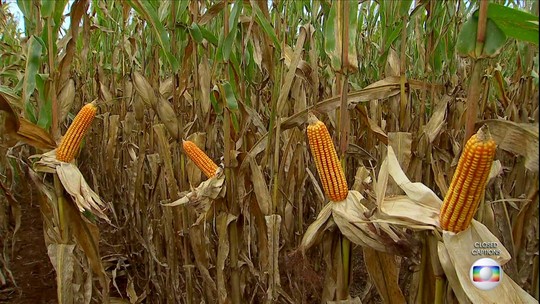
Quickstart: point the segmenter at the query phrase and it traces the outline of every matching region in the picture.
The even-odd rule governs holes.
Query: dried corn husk
[[[61,90],[57,98],[59,106],[60,112],[59,119],[59,123],[63,122],[67,116],[74,102],[75,98],[75,83],[73,79],[69,79],[64,85]]]
[[[147,106],[154,107],[157,103],[157,99],[154,90],[146,78],[140,73],[135,71],[132,76],[133,81],[135,89],[140,96],[142,100]]]

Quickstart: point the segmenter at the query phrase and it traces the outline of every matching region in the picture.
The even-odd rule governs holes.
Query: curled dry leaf
[[[148,81],[143,75],[136,71],[132,75],[133,80],[135,89],[145,104],[150,107],[154,107],[157,103],[157,99],[154,90]]]
[[[409,180],[401,168],[393,150],[391,146],[388,147],[388,157],[384,160],[379,173],[379,180],[387,179],[388,175],[392,177],[398,186],[407,194],[403,196],[386,197],[380,201],[379,210],[381,214],[381,218],[395,224],[408,226],[413,229],[434,229],[439,226],[438,221],[442,201],[433,191],[423,184],[418,182],[414,183]]]
[[[0,111],[3,111],[7,113],[4,124],[5,133],[15,140],[23,142],[40,149],[52,149],[56,147],[56,143],[50,136],[48,132],[20,116],[15,111],[13,105],[9,101],[12,97],[8,95],[4,96],[5,93],[0,92]]]
[[[156,106],[156,110],[158,115],[160,119],[163,123],[172,137],[177,140],[179,136],[179,127],[177,118],[174,110],[172,106],[169,102],[162,98],[160,98]]]
[[[57,275],[56,281],[57,285],[57,295],[59,303],[74,303],[74,270],[76,258],[74,254],[75,244],[50,244],[47,249],[48,255],[55,270]]]
[[[308,249],[320,240],[325,231],[330,230],[336,225],[342,234],[355,244],[372,248],[378,251],[398,254],[413,257],[413,250],[411,245],[405,236],[401,231],[395,230],[384,222],[378,223],[376,218],[368,218],[367,215],[369,211],[362,203],[363,197],[358,191],[350,190],[346,200],[339,202],[330,202],[322,209],[316,221],[310,225],[305,233],[301,243],[300,248],[304,251]]]
[[[182,193],[180,198],[174,202],[161,204],[162,206],[171,207],[185,205],[194,207],[197,215],[197,219],[194,225],[200,224],[204,219],[209,218],[210,213],[213,202],[219,198],[225,197],[225,176],[222,169],[218,167],[218,171],[215,176],[203,182],[196,188],[189,192]]]
[[[71,163],[63,163],[56,167],[58,176],[67,192],[72,196],[80,211],[88,210],[97,216],[109,222],[108,217],[104,214],[105,205],[100,198],[89,186],[77,166]]]
[[[486,120],[478,122],[477,125],[487,125],[494,140],[496,141],[498,148],[523,156],[525,159],[525,167],[533,172],[538,172],[539,164],[539,154],[538,150],[539,140],[539,135],[538,124],[517,123],[500,119],[495,119],[493,120]]]
[[[67,82],[62,88],[58,96],[58,101],[60,110],[59,119],[59,123],[63,122],[67,116],[73,104],[75,97],[75,84],[74,80],[70,78]]]
[[[64,188],[71,196],[81,212],[88,211],[110,223],[110,221],[104,212],[106,210],[106,206],[100,198],[91,188],[78,168],[75,164],[62,162],[56,159],[56,149],[40,155],[34,155],[29,158],[38,158],[39,160],[34,163],[34,169],[38,172],[57,174]]]
[[[160,85],[159,91],[162,98],[163,98],[166,100],[167,100],[172,97],[173,89],[173,77],[169,77],[163,81]]]
[[[304,252],[321,240],[324,231],[332,228],[335,224],[331,219],[332,211],[332,207],[333,203],[327,203],[323,208],[318,215],[317,219],[310,225],[304,234],[300,245],[300,249]]]

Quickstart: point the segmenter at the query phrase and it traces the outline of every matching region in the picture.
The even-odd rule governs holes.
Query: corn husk
[[[55,149],[41,155],[35,155],[30,158],[40,158],[34,165],[34,170],[37,172],[50,173],[57,174],[64,188],[70,195],[77,206],[80,212],[88,211],[98,217],[110,222],[110,221],[105,212],[108,208],[98,195],[93,191],[76,165],[72,163],[66,163],[56,159],[56,149]]]

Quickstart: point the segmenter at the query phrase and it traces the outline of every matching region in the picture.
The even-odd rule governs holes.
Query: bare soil
[[[57,303],[56,292],[56,284],[54,270],[48,256],[44,241],[42,219],[41,213],[39,207],[36,203],[32,203],[30,199],[18,198],[21,203],[22,213],[22,221],[20,229],[15,236],[16,238],[14,254],[12,257],[10,246],[3,247],[9,249],[4,254],[11,259],[8,266],[14,277],[17,286],[11,285],[0,287],[0,303],[4,303],[25,304],[29,303],[36,304],[50,304]],[[11,239],[5,241],[11,243]]]

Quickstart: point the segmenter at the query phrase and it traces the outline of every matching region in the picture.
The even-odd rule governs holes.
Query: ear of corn
[[[218,167],[196,144],[191,141],[183,140],[183,146],[184,150],[189,158],[193,161],[202,172],[209,178],[213,177],[216,174]]]
[[[97,112],[97,108],[93,102],[83,106],[68,129],[59,146],[56,152],[56,158],[61,161],[66,162],[71,162],[75,157],[78,151],[83,138],[90,126]]]
[[[442,229],[456,233],[467,229],[470,224],[479,204],[481,198],[484,192],[496,149],[496,143],[491,137],[486,125],[474,135],[467,142],[459,161],[450,186],[444,200],[440,215],[440,222]]]
[[[309,114],[307,133],[309,143],[324,190],[327,196],[333,201],[341,201],[347,198],[348,192],[348,188],[343,169],[340,164],[334,145],[327,128],[324,123],[319,120],[313,115]]]

